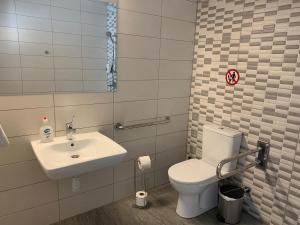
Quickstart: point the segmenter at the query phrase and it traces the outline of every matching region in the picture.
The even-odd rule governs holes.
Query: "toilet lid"
[[[182,183],[190,184],[195,183],[204,183],[202,184],[210,183],[217,180],[216,175],[216,168],[202,160],[194,159],[190,159],[174,165],[173,166],[169,168],[168,173],[170,178],[177,182]]]

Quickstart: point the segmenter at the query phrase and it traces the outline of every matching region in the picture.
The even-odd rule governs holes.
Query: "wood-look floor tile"
[[[176,209],[178,193],[168,186],[150,192],[149,197],[150,206],[145,209],[139,209],[134,206],[135,201],[134,197],[130,197],[108,205],[60,222],[53,225],[224,225],[224,223],[219,222],[216,218],[217,209],[212,210],[195,218],[189,219],[185,219],[178,216],[175,211]],[[262,224],[244,212],[240,225],[262,225]]]

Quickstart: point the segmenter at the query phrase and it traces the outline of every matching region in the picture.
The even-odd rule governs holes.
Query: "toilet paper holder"
[[[151,160],[149,156],[142,156],[144,157],[140,157],[134,160],[134,188],[136,196],[136,202],[135,207],[142,208],[140,209],[147,208],[149,204],[148,205],[147,199],[148,195],[147,190],[145,175],[145,170],[151,168]],[[142,191],[137,191],[137,166],[141,174],[141,179],[142,187]],[[142,163],[144,162],[145,164]],[[144,165],[144,169],[143,167]]]

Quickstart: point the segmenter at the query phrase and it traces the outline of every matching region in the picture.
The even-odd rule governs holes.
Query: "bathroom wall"
[[[0,121],[11,141],[11,145],[6,149],[0,149],[0,225],[46,225],[112,202],[133,194],[133,185],[134,159],[140,155],[151,155],[153,162],[153,168],[147,175],[147,184],[151,187],[163,184],[168,182],[167,171],[169,166],[185,158],[189,100],[194,40],[194,34],[197,4],[193,1],[179,0],[119,0],[118,63],[118,89],[116,93],[88,94],[66,94],[0,97]],[[42,171],[30,148],[29,140],[37,139],[42,116],[47,115],[55,130],[57,136],[65,134],[64,126],[75,114],[75,124],[77,132],[100,131],[117,141],[128,150],[128,155],[122,163],[114,168],[108,168],[80,176],[81,190],[77,193],[71,192],[71,179],[57,181],[49,180]],[[112,128],[115,122],[137,123],[166,115],[171,115],[171,123],[152,127],[148,127],[123,131],[116,131]],[[0,14],[7,13],[14,15],[16,1],[10,0],[1,0],[0,5]],[[56,1],[44,0],[45,1],[23,0],[24,5],[28,3],[43,7],[48,7]],[[5,34],[1,30],[0,37]]]
[[[204,123],[214,123],[240,130],[244,133],[242,145],[242,151],[255,148],[258,138],[264,138],[270,140],[271,147],[268,167],[266,172],[253,168],[234,178],[252,188],[251,195],[246,200],[244,206],[245,210],[256,217],[260,218],[268,224],[286,224],[292,225],[300,224],[300,160],[299,132],[300,128],[300,60],[299,54],[300,34],[300,1],[296,0],[201,0],[198,6],[192,84],[192,89],[189,120],[188,151],[189,155],[201,158],[202,138],[202,128]],[[241,78],[238,84],[234,86],[227,86],[225,80],[225,73],[230,68],[235,68],[239,70]],[[250,156],[239,162],[239,167],[254,160],[254,156]]]

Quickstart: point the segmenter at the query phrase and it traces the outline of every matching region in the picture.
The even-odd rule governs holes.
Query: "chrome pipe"
[[[218,165],[216,170],[216,174],[218,179],[223,179],[227,178],[236,174],[244,171],[252,167],[259,165],[261,162],[261,161],[256,159],[255,162],[249,164],[243,167],[236,169],[225,174],[222,174],[222,169],[224,165],[228,163],[243,157],[256,153],[262,150],[263,148],[259,146],[258,145],[257,149],[241,153],[238,155],[222,160]]]

